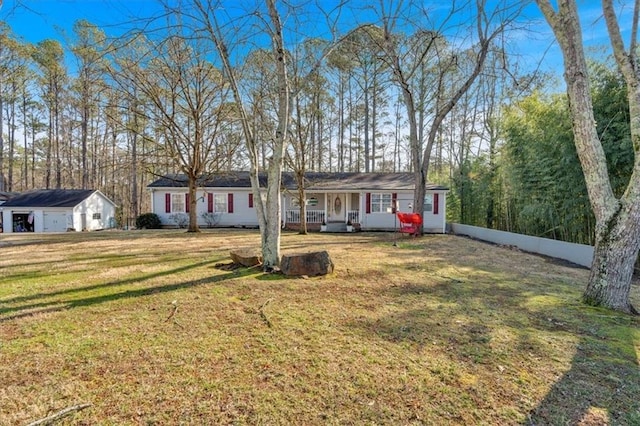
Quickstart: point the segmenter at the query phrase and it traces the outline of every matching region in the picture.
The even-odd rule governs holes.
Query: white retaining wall
[[[503,245],[515,246],[524,251],[540,254],[569,261],[590,268],[592,261],[594,249],[591,245],[578,244],[543,238],[524,235],[467,225],[452,223],[451,228],[454,234],[466,235],[481,240]]]

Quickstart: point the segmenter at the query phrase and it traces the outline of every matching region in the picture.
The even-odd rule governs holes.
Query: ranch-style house
[[[346,231],[349,224],[355,230],[396,230],[400,225],[396,212],[412,212],[415,177],[413,173],[328,173],[310,172],[305,174],[306,218],[308,229],[335,232]],[[258,227],[249,173],[240,171],[211,174],[199,179],[196,192],[198,224],[203,227]],[[186,175],[166,175],[148,185],[151,197],[152,212],[159,216],[164,227],[185,226],[189,212],[188,181]],[[424,204],[423,233],[445,233],[445,227],[447,187],[428,183]],[[296,184],[293,173],[283,172],[282,177],[282,219],[284,228],[297,229],[300,225],[301,217]],[[266,175],[260,175],[260,187],[266,187]]]

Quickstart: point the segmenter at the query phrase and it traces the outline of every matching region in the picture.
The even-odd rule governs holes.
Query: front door
[[[345,222],[346,217],[346,213],[345,194],[341,193],[328,193],[327,196],[328,205],[327,208],[328,218],[328,222]]]

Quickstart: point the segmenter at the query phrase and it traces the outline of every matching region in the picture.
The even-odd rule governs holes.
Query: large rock
[[[293,276],[304,276],[325,275],[333,272],[334,266],[327,251],[319,251],[315,252],[311,252],[298,254],[289,254],[283,255],[280,264],[281,271],[286,275]]]
[[[254,249],[248,249],[244,248],[231,251],[230,254],[232,260],[235,263],[248,267],[256,266],[262,264],[262,255],[258,250]]]

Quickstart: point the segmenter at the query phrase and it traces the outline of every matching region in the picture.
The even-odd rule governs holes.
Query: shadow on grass
[[[5,322],[14,319],[42,313],[66,310],[74,308],[87,306],[121,299],[138,297],[174,291],[186,288],[221,282],[232,277],[236,278],[240,275],[236,272],[231,272],[226,274],[213,276],[201,279],[167,285],[156,286],[133,290],[128,290],[96,296],[66,300],[55,300],[11,307],[0,308],[0,322]],[[50,293],[42,293],[3,301],[2,304],[12,304],[78,293],[79,294],[100,289],[117,287],[186,271],[191,269],[209,265],[216,263],[218,260],[201,262],[173,269],[118,281],[114,281],[85,287],[68,289]]]
[[[518,285],[518,279],[496,280],[492,283],[475,281],[471,276],[467,282],[454,280],[429,284],[410,283],[383,290],[399,306],[405,306],[404,310],[373,319],[360,319],[350,324],[372,337],[400,344],[412,344],[421,349],[434,350],[450,360],[452,366],[467,365],[490,378],[506,361],[511,363],[516,384],[520,368],[530,369],[539,392],[531,397],[538,402],[534,408],[520,405],[518,391],[525,395],[531,391],[526,383],[517,384],[516,394],[504,395],[497,391],[506,404],[517,406],[525,425],[640,425],[640,372],[633,331],[640,323],[639,319],[612,312],[590,308],[568,301],[534,304],[533,300],[543,300],[550,295],[549,282],[539,286]],[[571,360],[569,369],[551,386],[535,374],[549,365],[549,372],[564,370],[551,358],[550,339],[564,341],[568,338],[575,342],[575,353]],[[516,336],[515,346],[498,349],[491,344],[496,332],[504,328]],[[551,388],[541,399],[540,389]],[[509,361],[505,360],[504,351],[509,351]],[[468,392],[462,387],[459,392]]]
[[[66,294],[96,290],[103,288],[124,285],[169,275],[186,271],[196,268],[217,263],[221,259],[216,259],[184,266],[166,271],[161,271],[137,277],[128,278],[124,280],[114,281],[77,288],[71,288],[54,292],[44,293],[38,293],[27,296],[21,296],[0,301],[4,304],[22,303],[26,301],[53,297]],[[12,308],[0,308],[0,314],[10,311]]]
[[[576,352],[571,362],[571,368],[556,382],[538,405],[531,411],[525,424],[529,426],[548,425],[640,425],[640,374],[633,336],[630,331],[633,321],[638,325],[638,321],[630,319],[626,325],[610,324],[606,333],[597,338],[589,337],[582,338],[576,346]],[[625,318],[617,318],[622,323]],[[611,321],[617,320],[612,316]]]

